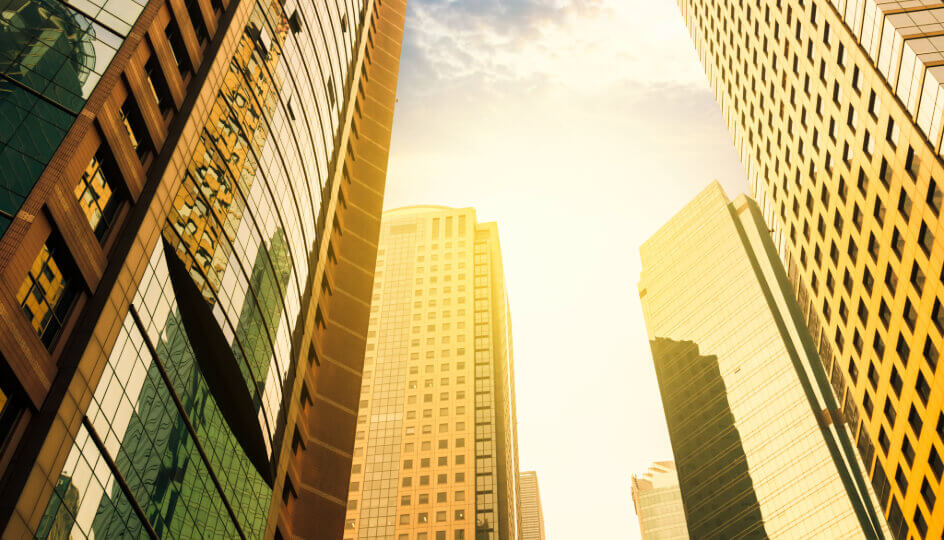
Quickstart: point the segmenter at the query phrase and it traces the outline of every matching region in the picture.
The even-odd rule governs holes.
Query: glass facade
[[[534,471],[524,471],[519,474],[520,514],[520,540],[545,540],[545,533],[543,513],[537,476]]]
[[[718,184],[714,182],[641,247],[643,269],[639,287],[679,479],[689,534],[694,538],[750,536],[789,537],[881,537],[883,526],[861,474],[848,432],[838,421],[838,407],[789,288],[755,203],[742,197],[731,204]]]
[[[93,2],[63,2],[55,0],[4,0],[0,5],[0,143],[0,169],[7,171],[0,183],[0,234],[4,232],[61,142],[146,3],[132,0],[110,0],[97,5]]]
[[[642,540],[688,540],[689,536],[677,473],[673,462],[655,462],[644,475],[634,475],[632,481],[632,494],[636,512],[639,522]]]
[[[497,230],[493,224],[476,224],[473,210],[436,207],[411,207],[385,212],[378,253],[347,516],[344,539],[393,538],[404,540],[444,538],[450,540],[516,538],[517,511],[507,512],[507,505],[517,509],[517,448],[515,432],[513,388],[506,383],[511,367],[511,347]]]
[[[934,0],[765,0],[755,5],[707,0],[679,0],[679,5],[748,176],[751,187],[786,268],[793,291],[842,409],[842,419],[850,428],[894,537],[940,538],[944,533],[944,508],[934,504],[943,491],[944,403],[939,396],[938,361],[944,339],[944,253],[941,179],[944,175],[941,153],[941,25],[944,9]]]
[[[137,289],[57,482],[35,534],[37,538],[191,537],[262,538],[269,519],[273,477],[296,366],[292,340],[315,268],[325,220],[324,194],[335,165],[344,104],[338,93],[349,88],[365,6],[361,1],[306,2],[263,0],[253,4],[203,126],[180,174],[182,180]],[[21,301],[43,338],[55,334],[70,285],[57,270],[55,248],[42,252],[21,291]],[[116,171],[112,156],[98,153],[90,162],[74,192],[93,231],[102,238],[121,199],[112,181]],[[117,115],[140,158],[155,151],[134,96],[129,95]],[[133,15],[115,2],[84,3],[82,8],[122,28],[133,23]],[[93,46],[75,48],[93,38],[77,34],[68,43],[83,54],[75,65],[96,66]],[[166,81],[147,80],[158,104],[167,93]],[[195,27],[204,25],[197,2],[187,2]],[[209,39],[205,26],[196,29],[198,39]],[[78,112],[82,101],[68,102]],[[261,440],[261,460],[254,445]],[[57,2],[59,13],[70,9]],[[83,71],[84,82],[94,76]]]

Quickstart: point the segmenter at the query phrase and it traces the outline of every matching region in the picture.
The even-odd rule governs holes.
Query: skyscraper
[[[670,461],[654,462],[647,472],[640,476],[633,475],[631,490],[636,513],[640,526],[642,540],[689,540],[688,532],[675,464]]]
[[[693,538],[724,538],[761,536],[811,538],[880,537],[883,528],[860,470],[848,431],[840,424],[838,407],[792,294],[757,205],[743,195],[731,203],[715,181],[641,246],[642,270],[639,288],[679,480],[689,534]]]
[[[419,206],[386,211],[383,220],[372,299],[345,534],[344,539],[451,540],[500,540],[518,538],[518,471],[511,328],[497,227],[494,223],[477,223],[474,209]]]
[[[252,0],[117,0],[101,3],[10,0],[0,16],[0,70],[0,284],[0,532],[5,537],[102,538],[160,536],[341,538],[343,528],[375,259],[405,11],[405,0],[362,0],[315,2]]]
[[[682,0],[678,2],[748,175],[754,197],[761,206],[810,329],[895,536],[939,538],[944,534],[944,508],[936,506],[944,473],[944,410],[937,367],[944,340],[944,251],[941,208],[944,167],[940,158],[944,99],[939,28],[944,6],[934,1],[903,2],[880,0],[768,0],[758,3],[706,0]]]
[[[535,471],[524,471],[519,474],[520,514],[520,520],[521,526],[519,540],[545,540],[544,519],[537,476]]]

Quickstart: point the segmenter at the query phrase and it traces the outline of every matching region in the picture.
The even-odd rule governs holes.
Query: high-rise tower
[[[545,540],[545,532],[543,512],[537,476],[535,471],[524,471],[519,474],[520,512],[520,520],[521,526],[519,540]]]
[[[877,514],[849,434],[840,422],[838,408],[756,203],[742,196],[731,203],[715,181],[641,246],[642,271],[639,289],[674,456],[689,535],[694,538],[775,537],[820,538],[881,538],[884,522]]]
[[[689,539],[677,473],[673,461],[654,462],[645,474],[633,476],[631,490],[636,513],[639,521],[642,540],[685,540]]]
[[[511,327],[497,227],[494,223],[477,223],[474,209],[419,206],[387,211],[384,215],[373,290],[345,534],[344,539],[504,540],[518,538],[518,473]]]
[[[326,2],[250,0],[112,0],[96,3],[47,0],[10,0],[0,16],[0,112],[0,485],[0,530],[5,538],[162,536],[338,538],[342,535],[377,246],[406,0],[331,0]]]
[[[806,320],[891,527],[896,537],[940,538],[944,532],[944,507],[936,506],[944,470],[944,381],[937,369],[944,342],[944,248],[941,211],[944,170],[941,159],[944,106],[941,24],[944,6],[933,0],[766,0],[751,3],[728,0],[678,0],[681,10],[767,223],[773,234]]]

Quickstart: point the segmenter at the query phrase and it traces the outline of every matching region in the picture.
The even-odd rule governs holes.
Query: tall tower
[[[373,278],[406,0],[330,0],[326,2],[251,0],[120,0],[81,7],[54,0],[12,0],[0,16],[0,45],[6,54],[0,65],[0,344],[0,533],[4,537],[178,537],[198,531],[205,537],[341,538],[343,529]]]
[[[537,475],[535,471],[524,471],[519,474],[520,512],[520,540],[545,540],[545,533],[544,520]]]
[[[715,181],[641,246],[642,272],[639,289],[679,480],[689,534],[693,538],[724,538],[761,536],[810,538],[881,537],[883,527],[860,471],[849,433],[839,421],[839,410],[808,334],[756,203],[742,196],[731,203]]]
[[[387,211],[384,215],[373,290],[345,534],[344,539],[502,540],[518,538],[518,471],[511,328],[497,227],[494,223],[477,223],[474,209],[419,206]]]
[[[944,470],[944,396],[937,362],[944,346],[944,250],[941,209],[944,172],[940,154],[944,111],[944,67],[940,66],[939,20],[944,16],[944,6],[934,1],[902,2],[879,0],[767,0],[757,3],[709,0],[679,0],[679,5],[746,170],[753,191],[775,240],[808,325],[895,537],[940,538],[944,532],[944,507],[937,507]]]
[[[636,513],[639,521],[642,540],[689,540],[678,477],[673,461],[654,462],[645,474],[633,476],[631,489]]]

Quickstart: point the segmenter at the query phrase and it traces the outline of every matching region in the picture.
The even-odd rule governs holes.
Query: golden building
[[[387,211],[382,222],[371,307],[344,539],[422,540],[514,539],[518,530],[517,447],[511,327],[496,223],[477,223],[474,209],[419,206]]]
[[[670,461],[654,462],[643,475],[633,475],[631,489],[636,514],[639,521],[642,540],[685,540],[689,539],[677,473],[674,462]]]
[[[75,6],[53,0],[10,0],[0,18],[0,49],[7,53],[0,94],[0,334],[0,536],[4,538],[343,538],[374,267],[378,244],[407,0],[119,0]]]
[[[881,538],[884,526],[858,464],[850,433],[840,424],[838,407],[801,316],[756,203],[743,196],[731,202],[715,181],[640,247],[642,267],[639,290],[674,457],[689,535],[693,538]]]
[[[543,512],[537,475],[535,471],[524,471],[519,474],[520,516],[520,540],[545,540],[545,532]]]
[[[941,209],[944,172],[940,155],[944,100],[941,32],[944,8],[937,0],[763,0],[756,2],[682,0],[678,2],[747,173],[753,193],[773,234],[807,323],[895,537],[941,538],[944,533],[944,506],[936,507],[944,471],[944,376],[936,370],[944,341],[944,252]]]

